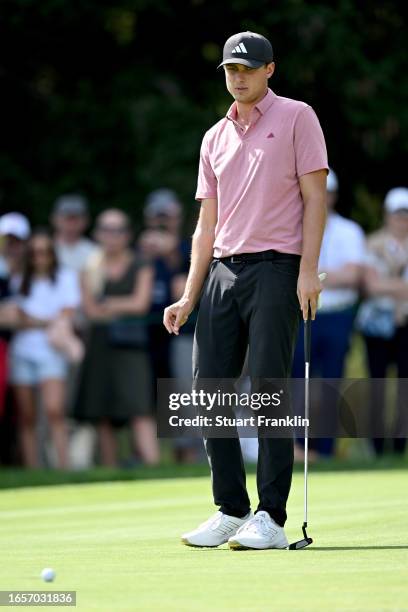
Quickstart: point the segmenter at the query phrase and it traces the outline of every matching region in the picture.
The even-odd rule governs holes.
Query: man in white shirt
[[[89,224],[88,207],[87,202],[85,198],[78,194],[66,194],[59,197],[55,202],[51,220],[55,233],[55,241],[59,263],[63,266],[81,272],[90,255],[95,253],[98,247],[88,238],[83,236]]]
[[[334,209],[338,195],[338,183],[337,176],[331,169],[327,181],[327,196],[328,214],[319,261],[319,270],[324,271],[328,274],[321,297],[321,314],[349,311],[358,302],[358,293],[362,269],[365,259],[365,237],[362,229],[357,223],[338,214]]]
[[[313,326],[311,360],[311,373],[324,378],[339,378],[343,376],[344,365],[349,346],[358,297],[359,288],[365,256],[365,237],[362,229],[357,223],[338,214],[335,210],[338,194],[338,178],[331,168],[327,180],[327,199],[328,215],[319,258],[319,272],[326,272],[327,276],[321,296],[321,306]],[[296,348],[292,375],[297,378],[303,378],[304,372],[303,334],[300,334]],[[332,455],[334,444],[333,438],[321,438],[311,442],[319,454]],[[329,429],[335,429],[335,410],[327,411],[327,417],[332,419],[331,424],[328,420],[324,425]],[[330,406],[326,398],[325,405]]]

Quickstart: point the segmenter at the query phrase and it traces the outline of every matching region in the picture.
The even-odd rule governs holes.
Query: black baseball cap
[[[231,36],[226,42],[223,49],[223,61],[219,64],[218,68],[226,64],[233,63],[241,64],[253,68],[257,68],[265,64],[273,61],[273,50],[270,41],[263,36],[254,32],[246,31]]]

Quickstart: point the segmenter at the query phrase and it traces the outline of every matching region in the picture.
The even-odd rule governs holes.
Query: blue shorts
[[[48,354],[43,354],[29,358],[17,355],[10,355],[9,360],[9,381],[13,384],[34,386],[46,380],[52,379],[65,380],[68,373],[68,365],[65,357],[56,351],[52,351]]]

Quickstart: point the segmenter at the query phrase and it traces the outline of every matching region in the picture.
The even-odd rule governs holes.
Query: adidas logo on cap
[[[232,51],[232,53],[248,53],[246,48],[243,43],[241,43],[235,47]]]

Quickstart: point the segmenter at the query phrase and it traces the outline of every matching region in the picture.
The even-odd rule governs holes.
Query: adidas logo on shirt
[[[248,53],[246,48],[243,43],[241,43],[235,47],[232,52],[233,53]]]

